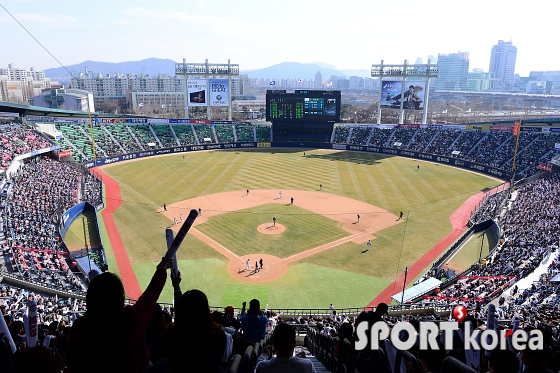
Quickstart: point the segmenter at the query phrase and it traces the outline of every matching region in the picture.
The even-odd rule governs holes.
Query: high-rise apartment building
[[[322,79],[322,73],[323,72],[319,71],[315,74],[314,86],[312,87],[315,89],[322,89],[322,84],[323,86]]]
[[[438,54],[439,78],[435,79],[435,89],[440,90],[448,90],[463,91],[467,89],[467,83],[469,68],[469,52],[457,52],[459,53],[445,54]]]
[[[26,102],[28,98],[41,93],[42,90],[51,87],[50,79],[45,77],[45,73],[42,71],[36,71],[32,66],[29,70],[22,68],[17,68],[12,64],[8,64],[8,68],[0,68],[0,79],[2,82],[2,88],[0,87],[1,100],[22,103]]]
[[[504,42],[503,40],[499,40],[497,45],[492,46],[489,71],[497,81],[498,86],[494,88],[502,90],[506,90],[512,87],[514,82],[514,75],[517,51],[517,48],[510,42]]]

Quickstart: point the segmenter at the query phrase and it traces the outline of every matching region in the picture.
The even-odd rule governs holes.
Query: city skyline
[[[135,61],[150,57],[169,58],[179,62],[184,58],[191,62],[202,62],[207,58],[210,62],[225,63],[229,59],[244,70],[258,69],[286,61],[306,63],[320,61],[342,69],[367,69],[383,60],[387,63],[401,63],[405,58],[412,63],[420,56],[426,64],[427,56],[465,51],[470,53],[470,69],[481,68],[488,72],[492,47],[499,40],[512,41],[518,51],[515,73],[526,77],[530,71],[560,70],[556,63],[557,51],[550,47],[543,35],[552,35],[552,23],[539,24],[539,29],[525,29],[518,26],[522,11],[501,1],[489,3],[475,0],[466,7],[451,6],[442,0],[435,0],[418,8],[418,2],[407,0],[398,3],[374,1],[349,1],[342,7],[335,2],[309,3],[286,0],[282,6],[266,5],[254,0],[233,4],[222,0],[186,2],[171,0],[156,3],[145,0],[111,2],[100,0],[85,9],[82,2],[60,0],[55,10],[51,4],[34,0],[4,0],[1,4],[65,66],[89,60],[108,62]],[[58,63],[31,38],[4,10],[0,8],[0,30],[4,36],[0,66],[34,67],[39,70],[58,67]],[[467,21],[478,19],[484,14],[499,14],[501,17],[489,17],[483,27]],[[537,0],[533,7],[546,3],[542,0]],[[458,15],[465,25],[461,26],[457,21]]]

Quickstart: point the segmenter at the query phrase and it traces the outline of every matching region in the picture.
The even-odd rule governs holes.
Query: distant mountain
[[[333,65],[332,65],[326,63],[315,61],[310,63],[321,67],[322,68],[328,68],[338,70],[338,68]]]
[[[367,77],[371,76],[370,70],[364,69],[340,70],[333,66],[325,63],[316,62],[310,63],[284,62],[275,65],[260,69],[240,71],[243,73],[248,74],[250,78],[267,79],[305,79],[314,80],[316,72],[321,71],[324,80],[329,79],[332,75],[336,75],[338,77],[348,77],[352,76]]]
[[[274,79],[314,79],[317,72],[321,71],[323,75],[323,79],[328,79],[331,75],[335,75],[339,77],[345,76],[347,75],[338,69],[324,68],[315,64],[308,63],[284,62],[269,67],[248,71],[241,71],[241,73],[245,73],[249,75],[250,78],[267,79],[267,78]]]
[[[284,62],[275,65],[260,69],[246,70],[242,70],[241,73],[247,73],[251,78],[266,79],[309,79],[313,80],[317,71],[321,71],[324,80],[329,79],[333,75],[340,77],[348,77],[352,76],[369,77],[370,73],[367,69],[345,70],[341,70],[331,65],[319,62],[311,63]],[[86,61],[78,64],[66,66],[74,76],[85,72],[85,67],[94,76],[99,73],[103,75],[109,74],[113,76],[116,73],[127,74],[129,73],[139,75],[143,73],[154,76],[160,73],[174,76],[175,70],[175,61],[168,59],[151,58],[138,61],[132,61],[115,63],[95,61]],[[71,78],[66,70],[61,67],[57,67],[44,70],[47,77],[54,80],[69,81]]]
[[[86,61],[78,64],[66,66],[76,77],[80,72],[84,73],[87,66],[89,73],[100,73],[104,75],[109,74],[113,75],[117,73],[125,74],[130,73],[139,75],[143,73],[152,76],[162,73],[167,75],[174,76],[175,72],[175,61],[168,59],[151,58],[138,61],[131,61],[115,63],[92,61]],[[46,76],[50,78],[66,78],[70,79],[68,72],[61,67],[44,70]]]

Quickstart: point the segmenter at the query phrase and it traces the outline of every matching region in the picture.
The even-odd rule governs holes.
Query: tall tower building
[[[322,72],[320,71],[318,71],[315,75],[314,85],[313,88],[316,89],[322,89]]]
[[[459,53],[445,54],[438,54],[439,78],[435,79],[435,89],[440,90],[458,90],[463,91],[467,89],[467,81],[469,69],[469,52],[457,52]]]
[[[497,79],[496,81],[498,86],[494,88],[503,89],[508,89],[513,85],[515,68],[517,49],[511,42],[504,42],[503,40],[499,40],[497,45],[493,45],[491,52],[489,72],[493,74],[493,77]]]

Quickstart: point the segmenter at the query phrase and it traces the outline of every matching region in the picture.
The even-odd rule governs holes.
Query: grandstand
[[[518,178],[535,176],[523,185],[519,184],[511,194],[509,189],[490,194],[471,217],[472,225],[496,219],[503,231],[502,239],[485,259],[485,265],[475,263],[458,276],[445,279],[440,287],[411,300],[417,307],[402,305],[391,309],[386,322],[391,326],[404,319],[415,324],[422,321],[441,321],[447,318],[452,307],[464,303],[474,318],[498,317],[503,328],[515,327],[522,320],[528,326],[558,334],[558,318],[554,310],[560,303],[558,246],[560,239],[560,178],[556,175],[540,175],[536,165],[550,163],[555,143],[560,143],[559,134],[535,130],[521,133],[517,155]],[[4,259],[3,271],[20,283],[76,297],[84,296],[88,280],[78,272],[56,229],[63,212],[84,201],[96,207],[103,206],[101,181],[70,162],[57,161],[54,151],[41,155],[31,155],[1,186],[9,184],[9,191],[2,196],[2,220]],[[507,130],[485,130],[440,126],[424,128],[403,126],[350,125],[335,127],[329,145],[364,151],[369,147],[415,152],[469,162],[510,172],[516,138]],[[166,149],[178,146],[202,146],[208,137],[211,144],[234,144],[267,143],[272,141],[270,126],[239,123],[210,125],[163,123],[101,123],[92,129],[98,160],[153,149]],[[353,331],[344,333],[344,324],[358,324],[373,314],[326,311],[322,316],[318,309],[315,315],[304,311],[286,320],[306,336],[304,352],[313,355],[317,363],[330,371],[370,371],[375,361],[379,372],[395,371],[404,360],[413,365],[417,362],[406,350],[391,355],[395,348],[388,339],[384,349],[370,355],[356,353]],[[19,156],[56,145],[24,124],[0,126],[3,171]],[[94,159],[89,128],[77,123],[56,123],[56,128],[65,136],[57,143],[62,147],[72,149],[75,162],[85,163]],[[270,332],[264,337],[229,354],[227,367],[232,372],[254,371],[260,352],[270,343]],[[83,314],[87,308],[83,301],[75,300],[59,305],[55,297],[37,296],[37,300],[47,312],[58,311],[71,323],[70,313]],[[26,305],[21,289],[4,285],[0,290],[9,300],[4,311],[17,317],[20,307]],[[89,260],[98,264],[103,263],[103,255],[96,251],[86,253]],[[283,317],[269,312],[270,331]],[[468,353],[460,349],[455,356],[465,363],[469,362]],[[224,314],[213,316],[227,327]],[[432,268],[427,279],[436,273],[438,268]],[[46,316],[44,322],[53,321],[55,316]],[[167,306],[163,312],[171,312]]]

